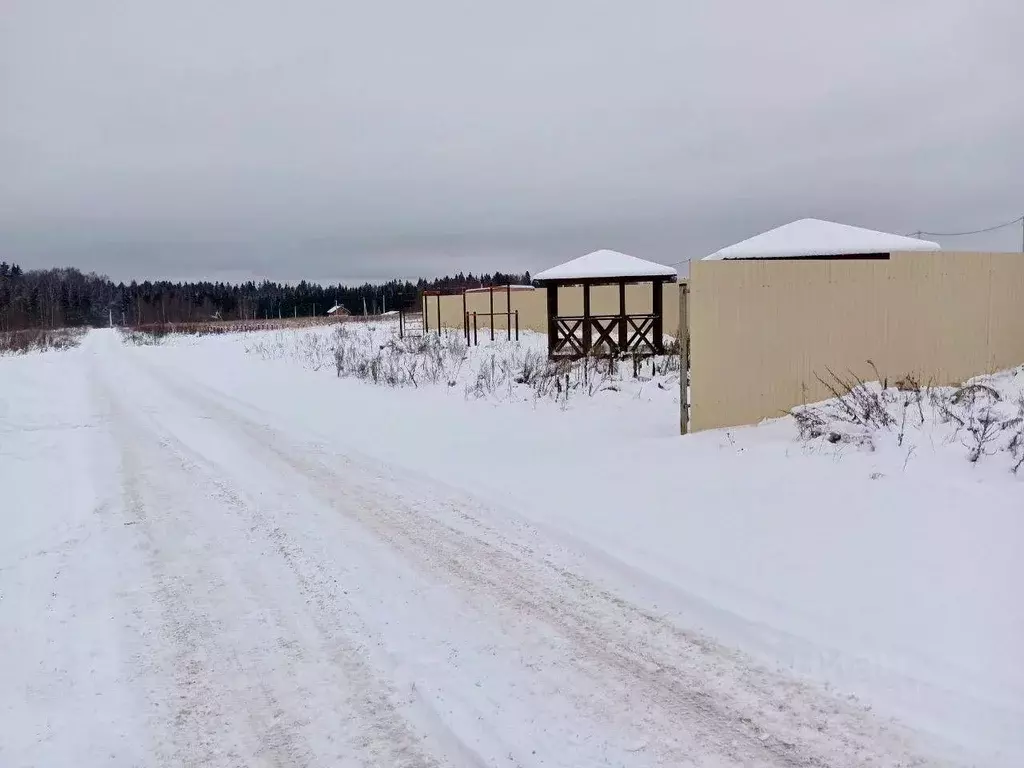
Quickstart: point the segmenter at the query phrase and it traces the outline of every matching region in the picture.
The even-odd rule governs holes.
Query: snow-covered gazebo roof
[[[887,253],[905,251],[940,251],[940,246],[934,242],[811,218],[805,218],[776,228],[717,251],[703,260],[790,258],[821,256],[846,256]]]
[[[597,280],[606,279],[612,281],[623,279],[627,281],[645,282],[654,279],[671,279],[677,276],[676,270],[671,267],[638,258],[612,250],[598,250],[548,269],[534,276],[534,280],[540,282],[560,282],[576,280]]]

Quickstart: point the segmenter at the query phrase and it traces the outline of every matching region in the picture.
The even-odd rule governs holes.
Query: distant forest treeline
[[[322,315],[337,302],[353,314],[369,313],[374,314],[387,310],[417,308],[423,290],[457,291],[471,287],[530,283],[530,274],[495,273],[476,276],[460,274],[431,280],[401,281],[357,286],[323,285],[304,281],[291,285],[268,281],[233,284],[218,282],[172,282],[168,281],[115,283],[105,277],[71,268],[23,271],[19,266],[1,262],[0,267],[0,330],[81,326],[106,326],[112,319],[115,324],[141,324],[198,321],[212,318],[231,319],[252,319]]]

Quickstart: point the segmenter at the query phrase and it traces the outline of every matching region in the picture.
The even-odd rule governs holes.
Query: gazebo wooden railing
[[[614,355],[629,351],[641,354],[656,354],[663,346],[663,341],[655,334],[657,315],[650,314],[620,315],[562,316],[556,317],[554,341],[552,347],[552,354],[581,356],[597,352]]]

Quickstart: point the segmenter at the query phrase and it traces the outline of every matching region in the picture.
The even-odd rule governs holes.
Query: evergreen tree
[[[0,330],[61,326],[106,326],[112,317],[116,323],[141,324],[182,322],[215,319],[254,319],[322,315],[337,302],[354,314],[361,314],[364,303],[372,311],[416,308],[424,290],[435,290],[456,293],[465,289],[491,285],[529,284],[529,275],[497,273],[478,277],[461,273],[429,280],[420,277],[416,282],[393,280],[380,284],[364,284],[360,286],[324,285],[304,281],[291,285],[265,280],[258,284],[253,281],[232,285],[221,282],[197,281],[193,282],[147,281],[115,284],[107,278],[72,268],[23,271],[19,265],[0,261]]]

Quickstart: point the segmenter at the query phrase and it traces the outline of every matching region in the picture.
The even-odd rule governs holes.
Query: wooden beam
[[[619,280],[619,354],[624,353],[628,344],[628,335],[629,330],[626,326],[626,280]]]
[[[664,282],[655,280],[652,284],[652,303],[653,325],[652,340],[655,354],[664,354],[663,333],[663,310]]]
[[[547,296],[548,332],[548,351],[549,357],[554,356],[558,333],[558,292],[559,288],[557,284],[551,283],[546,286]]]
[[[591,305],[590,284],[583,285],[583,326],[582,330],[583,350],[583,354],[589,354],[591,350],[592,335],[590,311]]]

